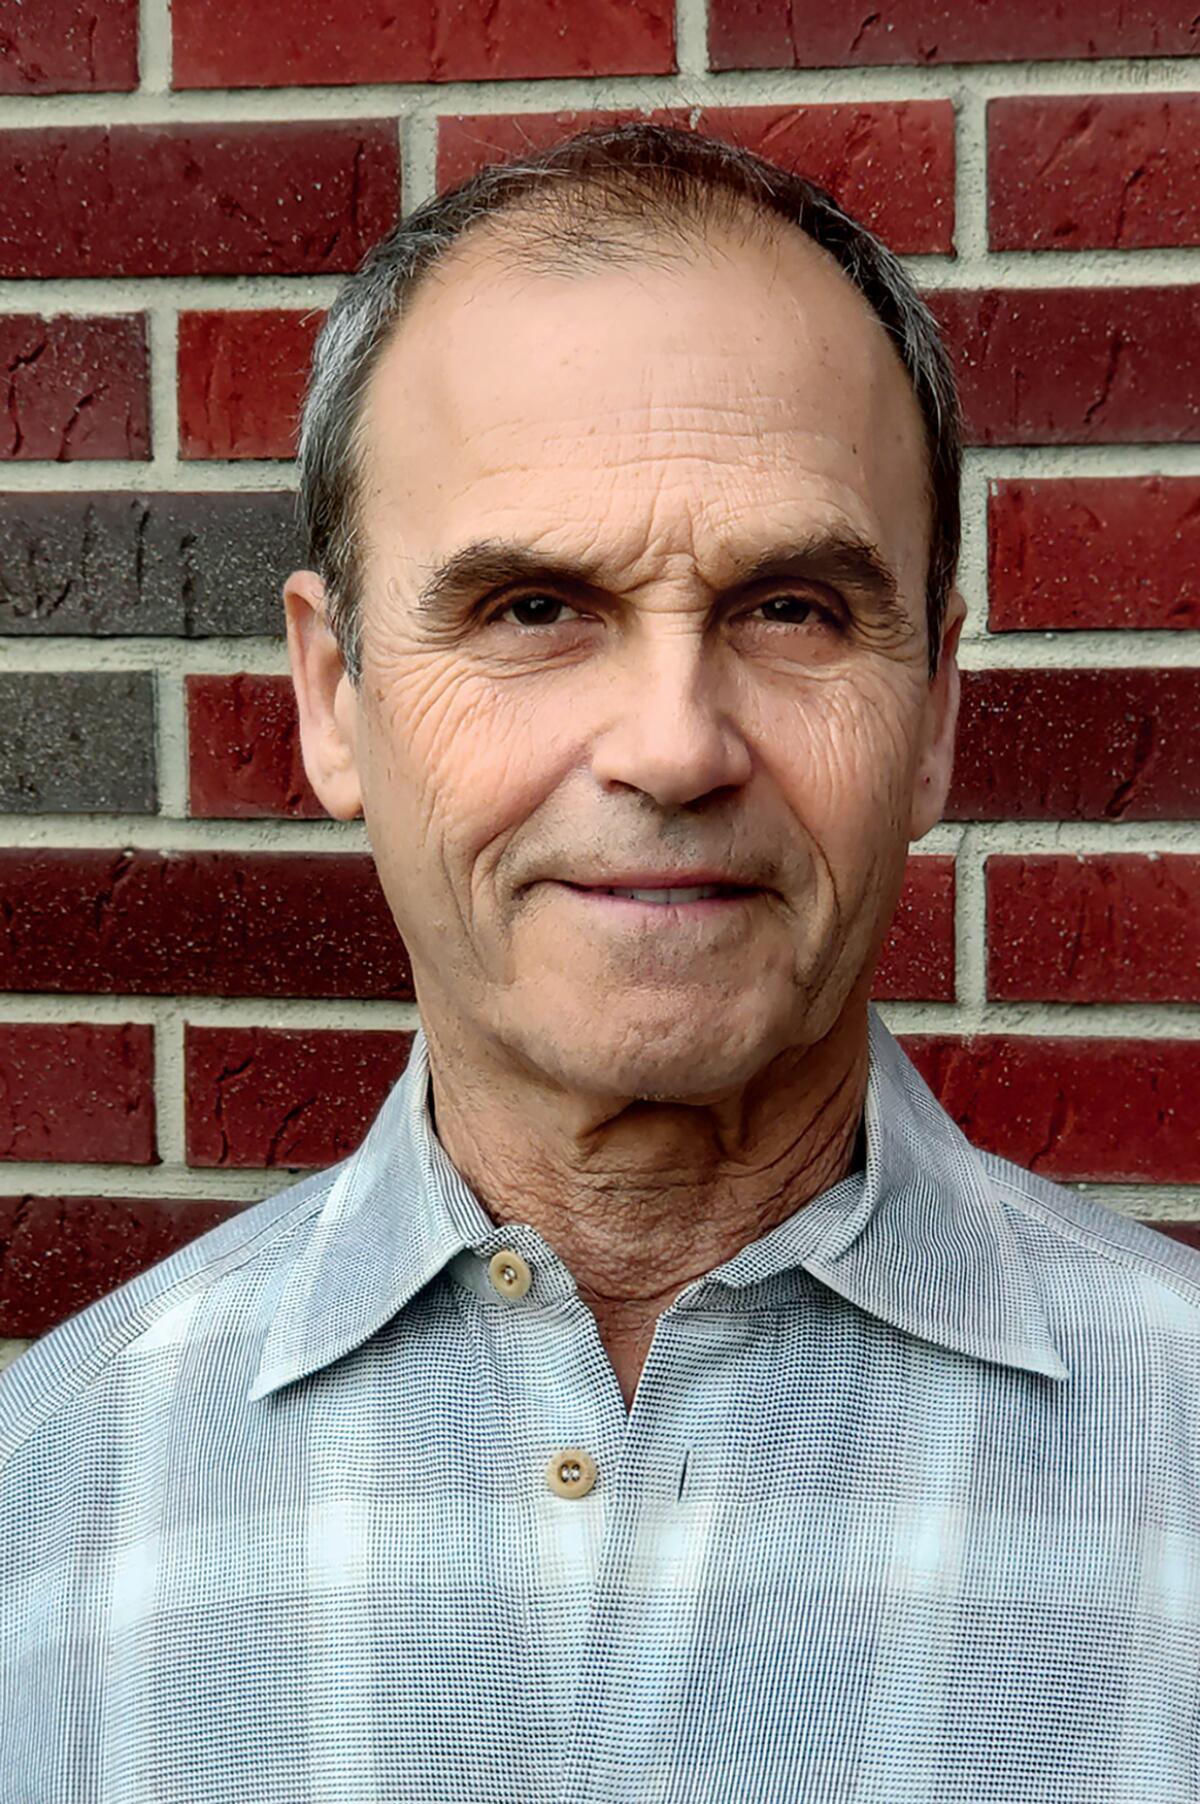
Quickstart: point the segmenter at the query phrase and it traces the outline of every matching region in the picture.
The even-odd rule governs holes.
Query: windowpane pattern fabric
[[[212,1231],[49,1334],[0,1378],[0,1799],[3,1804],[996,1804],[1182,1804],[1200,1797],[1200,1257],[1146,1228],[970,1147],[873,1013],[864,1165],[681,1295],[660,1321],[631,1414],[567,1269],[528,1225],[492,1222],[450,1164],[430,1125],[425,1038],[357,1154]],[[546,1464],[571,1447],[597,1462],[587,1496],[555,1495]],[[525,1296],[498,1295],[486,1267],[503,1247],[521,1254],[533,1277]]]

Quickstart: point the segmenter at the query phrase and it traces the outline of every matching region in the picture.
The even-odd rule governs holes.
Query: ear
[[[357,758],[358,698],[348,678],[337,641],[327,622],[326,597],[321,579],[314,571],[294,571],[284,586],[288,652],[297,706],[304,764],[309,782],[329,814],[340,819],[351,819],[363,811]]]
[[[966,610],[962,596],[955,588],[951,593],[944,617],[937,674],[931,679],[925,701],[921,744],[915,772],[909,833],[910,842],[921,838],[940,820],[951,782],[960,691],[960,680],[956,654]]]

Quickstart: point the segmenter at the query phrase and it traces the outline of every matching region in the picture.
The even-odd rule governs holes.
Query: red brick
[[[903,1035],[902,1044],[938,1098],[973,1143],[1056,1181],[1195,1183],[1200,1181],[1200,1042],[1003,1035],[951,1036]]]
[[[102,1197],[51,1197],[26,1195],[0,1198],[0,1337],[36,1338],[240,1211],[246,1204],[214,1201]]]
[[[24,0],[0,0],[0,92],[19,94],[128,91],[136,87],[138,78],[137,36],[138,18],[137,0],[38,0],[35,6]]]
[[[300,414],[313,345],[323,319],[321,311],[250,310],[234,312],[185,312],[179,316],[178,393],[180,456],[186,459],[292,458],[295,453]]]
[[[188,1026],[186,1033],[187,1160],[193,1166],[314,1168],[329,1165],[348,1155],[360,1142],[409,1058],[413,1034],[393,1031],[287,1030]]]
[[[5,423],[0,438],[0,457],[11,459],[148,459],[150,452],[147,344],[143,314],[100,316],[39,316],[0,314],[0,364],[6,391]]]
[[[17,1024],[0,1027],[0,1159],[154,1164],[153,1028],[140,1025],[104,1026],[76,1023],[56,1025]]]
[[[872,992],[876,1000],[955,1000],[955,866],[953,857],[918,855],[909,858],[903,889],[881,956]]]
[[[943,329],[956,364],[970,443],[978,445],[1155,442],[1194,442],[1200,438],[1200,285],[1177,287],[1025,289],[931,292],[925,297]]]
[[[1143,1224],[1159,1231],[1183,1244],[1200,1250],[1200,1220],[1191,1222],[1148,1220]]]
[[[0,987],[23,991],[149,994],[413,998],[410,966],[367,854],[118,852],[0,850]]]
[[[1082,1002],[1200,1002],[1200,855],[1126,855],[1098,856],[994,856],[987,860],[988,996],[1002,1000]]]
[[[1200,33],[1193,5],[1177,0],[1065,0],[1052,6],[1019,0],[1000,5],[984,0],[879,0],[849,8],[838,0],[710,0],[709,61],[714,70],[732,69],[927,64],[985,61],[1015,62],[1067,58],[1190,55],[1200,50]]]
[[[989,102],[987,110],[989,243],[993,249],[1088,248],[1138,248],[1195,245],[1200,241],[1200,162],[1195,151],[1200,128],[1200,95],[1164,94],[1002,98]]]
[[[658,110],[647,115],[654,120],[687,126],[754,151],[826,187],[844,207],[881,236],[897,253],[952,252],[954,213],[954,109],[949,100],[801,106],[724,108]],[[614,123],[642,116],[631,108],[622,111],[450,116],[439,124],[438,182],[443,190],[457,185],[485,163],[542,148],[588,125]]]
[[[1185,820],[1200,817],[1200,668],[1161,668],[980,670],[964,672],[953,781],[945,818],[956,820]]]
[[[1047,629],[1180,629],[1200,627],[1200,478],[1154,476],[993,481],[989,497],[988,628],[994,632]]]
[[[208,818],[245,818],[283,815],[298,818],[325,818],[325,811],[308,782],[304,769],[293,687],[290,678],[248,674],[187,677],[190,813]]]
[[[173,0],[173,83],[176,88],[224,88],[510,79],[514,78],[664,74],[674,71],[673,0],[569,0],[494,0],[489,6],[463,5],[460,0],[366,0],[354,9],[329,7],[324,0]]]
[[[394,124],[380,121],[327,124],[250,124],[37,128],[0,133],[0,275],[50,277],[343,272],[356,268],[368,248],[393,225],[397,212],[398,150]]]

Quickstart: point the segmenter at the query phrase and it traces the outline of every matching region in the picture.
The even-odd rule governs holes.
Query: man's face
[[[578,1092],[702,1101],[732,1093],[787,1049],[816,1043],[863,992],[900,888],[908,841],[933,825],[944,799],[955,696],[951,661],[931,687],[923,617],[928,523],[921,418],[907,378],[880,325],[833,263],[797,233],[769,245],[730,243],[666,269],[649,263],[567,278],[506,271],[486,240],[461,249],[423,289],[376,370],[366,404],[362,685],[341,681],[331,708],[348,749],[342,773],[323,793],[338,814],[361,802],[382,883],[410,952],[422,1014],[441,1043],[472,1047]],[[689,888],[717,883],[739,890],[671,905],[612,896],[607,887]],[[896,583],[891,605],[860,547],[871,547]],[[525,576],[507,579],[501,548],[521,547]],[[301,683],[306,752],[317,742]],[[458,581],[432,581],[457,555]],[[790,562],[752,576],[769,554]]]

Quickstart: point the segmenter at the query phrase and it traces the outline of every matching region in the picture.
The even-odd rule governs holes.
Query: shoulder
[[[101,1381],[129,1350],[176,1347],[232,1333],[259,1335],[266,1329],[263,1292],[269,1287],[272,1270],[286,1264],[298,1236],[319,1212],[342,1167],[337,1165],[290,1186],[193,1239],[182,1248],[52,1329],[0,1374],[0,1468],[38,1427]],[[217,1309],[197,1307],[216,1301]]]
[[[1044,1286],[1075,1294],[1082,1279],[1087,1286],[1117,1285],[1147,1301],[1156,1294],[1161,1303],[1168,1294],[1186,1307],[1170,1309],[1175,1325],[1191,1323],[1200,1336],[1200,1252],[1159,1229],[1120,1212],[1080,1191],[1064,1187],[977,1147],[976,1154],[1015,1226]]]

